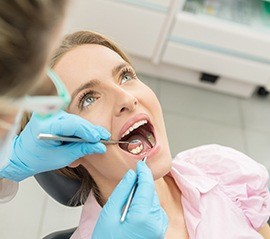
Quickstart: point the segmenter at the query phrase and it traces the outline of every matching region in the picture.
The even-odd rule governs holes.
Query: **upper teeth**
[[[145,124],[147,124],[147,120],[143,120],[139,121],[133,124],[121,137],[122,138],[127,135],[135,129]]]

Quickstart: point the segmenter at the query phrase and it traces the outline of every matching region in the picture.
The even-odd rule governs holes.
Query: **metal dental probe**
[[[124,222],[129,208],[131,204],[133,198],[136,190],[138,186],[138,179],[137,179],[133,187],[132,188],[130,193],[126,204],[123,210],[120,220],[120,222]],[[145,162],[146,162],[148,156],[147,155],[141,160]]]
[[[87,142],[86,140],[76,137],[71,137],[61,136],[57,135],[49,134],[40,133],[37,137],[38,139],[43,140],[51,140],[67,142]],[[112,140],[99,140],[99,142],[106,144],[127,144],[131,143],[134,144],[131,142],[126,141]]]

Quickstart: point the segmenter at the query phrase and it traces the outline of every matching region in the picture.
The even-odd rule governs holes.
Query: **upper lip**
[[[123,134],[132,126],[137,122],[143,120],[147,120],[147,122],[150,122],[149,117],[149,116],[143,113],[139,113],[141,114],[138,114],[131,118],[124,124],[119,133],[118,138],[121,139]]]

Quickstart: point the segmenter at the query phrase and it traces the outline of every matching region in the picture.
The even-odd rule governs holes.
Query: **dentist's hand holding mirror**
[[[58,169],[67,166],[77,159],[88,154],[101,154],[106,152],[106,146],[98,141],[101,139],[110,139],[110,134],[106,129],[99,126],[95,126],[79,116],[61,111],[47,119],[41,119],[38,115],[34,113],[23,131],[14,138],[12,145],[13,150],[7,166],[0,171],[0,177],[10,179],[14,181],[20,181],[30,176],[32,176],[38,173]],[[58,141],[51,140],[47,141],[40,140],[36,137],[40,132],[66,136],[72,136],[81,138],[88,142],[77,142],[65,143]]]

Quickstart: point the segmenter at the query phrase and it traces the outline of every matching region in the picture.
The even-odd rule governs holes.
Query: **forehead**
[[[64,54],[64,55],[55,66],[55,70],[61,72],[74,71],[76,68],[83,72],[84,70],[91,71],[95,72],[101,69],[105,70],[105,69],[113,67],[117,64],[125,62],[118,53],[104,46],[93,44],[79,46]]]
[[[93,44],[79,46],[66,53],[59,61],[55,66],[54,69],[66,86],[69,91],[73,92],[74,88],[92,79],[106,79],[111,77],[111,72],[114,67],[120,64],[125,62],[117,53],[110,49],[104,46]]]

